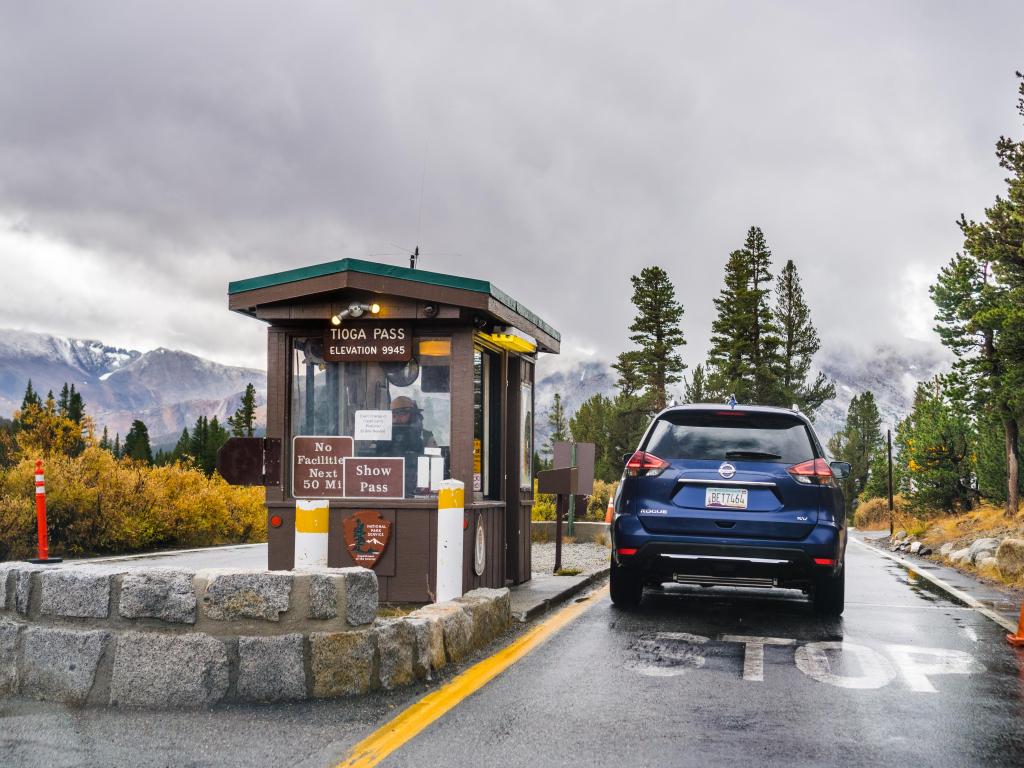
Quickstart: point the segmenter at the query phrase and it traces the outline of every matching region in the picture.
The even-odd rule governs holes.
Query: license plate
[[[706,488],[705,507],[710,508],[746,509],[748,505],[748,489],[736,489],[714,488]]]

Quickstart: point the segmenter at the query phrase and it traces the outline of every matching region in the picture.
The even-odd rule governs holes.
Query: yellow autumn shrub
[[[71,557],[94,554],[110,554],[162,548],[207,546],[232,543],[266,541],[266,523],[263,489],[230,486],[216,474],[207,478],[199,469],[183,464],[155,467],[126,459],[115,459],[110,452],[91,445],[78,456],[54,455],[45,461],[48,527],[51,553]],[[34,461],[24,460],[0,472],[0,560],[34,556],[35,547]]]

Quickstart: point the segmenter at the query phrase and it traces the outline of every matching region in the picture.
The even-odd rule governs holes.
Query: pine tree
[[[711,398],[708,389],[707,379],[704,366],[698,365],[693,369],[693,374],[690,380],[684,382],[684,394],[683,401],[686,403],[707,403]]]
[[[119,459],[123,456],[120,441],[119,433],[116,433],[115,438],[113,445],[112,452],[114,457]]]
[[[228,417],[228,423],[232,436],[241,437],[252,437],[254,433],[255,419],[255,389],[253,383],[248,383],[240,403],[233,416]]]
[[[207,475],[211,475],[215,471],[217,464],[217,455],[220,449],[229,438],[229,433],[220,425],[216,415],[209,422],[208,429],[206,451],[202,458],[202,466],[204,471]]]
[[[713,300],[718,314],[712,325],[711,347],[708,355],[709,387],[720,399],[734,393],[740,402],[779,405],[786,405],[778,374],[780,338],[769,302],[771,275],[771,253],[759,228],[751,227],[747,234],[744,248],[731,254],[726,264],[724,286],[718,297]]]
[[[209,425],[206,416],[198,416],[191,433],[189,449],[188,453],[193,457],[199,466],[202,466],[203,457],[206,455],[209,435]]]
[[[104,426],[101,439],[99,443],[99,448],[110,451],[111,445],[109,438],[107,425]]]
[[[873,393],[867,391],[852,398],[844,428],[829,441],[829,447],[834,459],[849,462],[851,466],[851,473],[842,483],[848,505],[866,488],[873,460],[883,445],[880,416]]]
[[[991,223],[977,224],[962,217],[959,223],[965,235],[965,254],[957,254],[940,272],[930,291],[937,308],[936,329],[943,344],[952,350],[957,357],[953,370],[945,383],[960,398],[969,403],[981,422],[997,419],[1002,426],[1004,438],[1005,491],[999,495],[1005,500],[1005,511],[1008,516],[1016,515],[1020,497],[1020,457],[1019,410],[1013,405],[1016,394],[1015,383],[1009,373],[1015,365],[1013,344],[1005,341],[1007,316],[1012,314],[1013,292],[1008,286],[997,281],[991,274],[990,261],[993,240]]]
[[[42,402],[38,393],[33,389],[31,379],[29,379],[27,385],[23,398],[20,410],[24,411],[28,406],[33,405],[38,407],[42,407]]]
[[[85,415],[84,402],[80,393],[76,391],[74,384],[71,384],[68,402],[68,418],[77,423],[81,424]]]
[[[171,456],[173,461],[180,461],[190,454],[191,444],[191,439],[187,428],[183,428],[183,431],[172,452]]]
[[[813,358],[820,347],[820,341],[816,330],[811,320],[809,308],[805,302],[801,282],[794,261],[788,260],[779,276],[776,288],[776,300],[775,317],[781,338],[780,355],[779,383],[785,403],[797,405],[801,411],[811,416],[826,401],[835,397],[835,384],[820,371],[813,382],[808,382]]]
[[[58,402],[58,413],[63,417],[68,417],[70,404],[70,396],[68,383],[66,381],[62,387]]]
[[[549,429],[549,436],[544,446],[544,450],[548,457],[552,457],[555,442],[563,442],[567,440],[569,435],[568,421],[560,394],[555,392],[552,405],[547,414],[546,419]]]
[[[153,456],[149,440],[148,429],[143,421],[137,419],[132,422],[131,427],[124,444],[124,455],[128,458],[143,461],[149,464],[153,464]]]
[[[622,353],[615,367],[626,386],[621,388],[628,392],[642,391],[648,399],[652,410],[659,411],[667,405],[669,387],[680,381],[682,372],[686,368],[678,351],[686,342],[680,325],[685,309],[676,299],[674,288],[665,270],[657,266],[643,268],[639,274],[631,277],[633,288],[632,302],[638,311],[630,327],[630,339],[639,348]]]

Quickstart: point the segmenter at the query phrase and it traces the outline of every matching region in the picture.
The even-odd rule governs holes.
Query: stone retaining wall
[[[198,707],[225,701],[274,701],[344,696],[426,680],[445,664],[462,660],[503,632],[511,622],[509,590],[477,589],[453,601],[425,606],[401,618],[379,619],[377,574],[363,567],[289,572],[152,568],[126,570],[100,566],[43,566],[15,562],[0,564],[0,695],[14,694],[69,703],[153,707]]]

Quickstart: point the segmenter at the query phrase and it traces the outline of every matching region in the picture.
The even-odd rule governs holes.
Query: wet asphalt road
[[[382,763],[387,766],[733,766],[737,765],[950,766],[1024,766],[1024,659],[1006,645],[1003,630],[980,614],[952,603],[894,563],[852,542],[848,551],[847,610],[840,621],[815,618],[799,594],[671,588],[660,594],[649,592],[638,612],[624,615],[606,600]],[[766,637],[790,644],[763,645],[763,668],[758,668],[756,647],[727,637]]]
[[[605,597],[572,624],[384,760],[385,766],[717,766],[721,765],[964,766],[1024,766],[1024,656],[1006,646],[1001,628],[971,609],[954,604],[896,564],[851,542],[848,554],[847,610],[841,621],[815,618],[799,593],[674,588],[648,595],[638,613],[620,613]],[[204,712],[85,710],[22,700],[0,700],[0,766],[153,765],[333,766],[350,747],[426,691],[419,687],[360,699],[277,706],[231,706]]]

